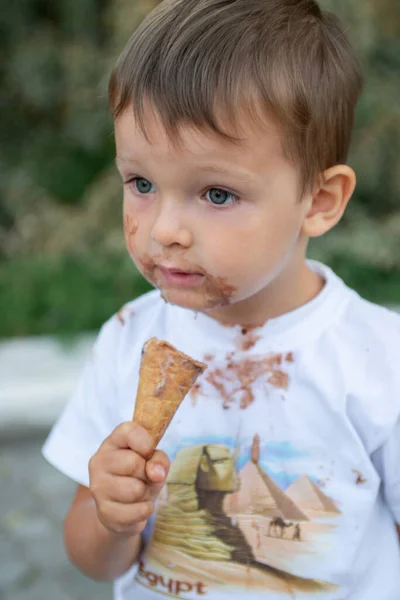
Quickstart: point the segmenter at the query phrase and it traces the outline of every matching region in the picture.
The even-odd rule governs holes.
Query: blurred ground
[[[36,429],[21,436],[0,437],[0,600],[112,600],[111,585],[93,582],[82,575],[70,565],[64,551],[62,540],[62,521],[74,491],[74,484],[54,469],[41,457],[40,448],[48,432]]]

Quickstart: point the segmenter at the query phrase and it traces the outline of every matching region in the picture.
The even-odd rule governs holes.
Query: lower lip
[[[204,280],[204,275],[197,273],[187,273],[167,270],[167,269],[160,268],[160,271],[163,277],[168,284],[172,285],[186,287],[184,286],[190,287],[198,285]]]

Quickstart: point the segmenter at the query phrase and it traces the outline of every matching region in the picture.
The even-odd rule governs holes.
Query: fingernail
[[[153,474],[163,478],[163,480],[166,476],[166,472],[165,468],[160,465],[154,465],[152,471],[153,469]]]

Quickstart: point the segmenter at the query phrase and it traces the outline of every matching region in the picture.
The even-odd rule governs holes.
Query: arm
[[[399,541],[400,539],[400,525],[396,524],[398,525],[396,525],[399,537]]]
[[[95,502],[89,489],[79,485],[64,524],[64,540],[68,556],[71,562],[87,576],[97,580],[114,580],[125,572],[137,561],[141,548],[141,534],[123,535],[112,532],[103,525],[98,517]]]

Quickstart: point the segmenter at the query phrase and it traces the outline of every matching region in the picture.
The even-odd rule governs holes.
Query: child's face
[[[136,125],[131,111],[126,111],[115,121],[117,164],[124,182],[124,220],[127,248],[138,268],[150,282],[160,289],[166,301],[198,311],[205,311],[221,320],[252,324],[255,306],[260,307],[273,289],[274,302],[279,304],[278,291],[281,295],[283,312],[288,299],[283,296],[300,293],[298,289],[291,290],[290,282],[298,286],[297,270],[304,270],[305,243],[301,231],[308,203],[298,199],[299,175],[296,169],[283,155],[279,132],[272,124],[262,132],[249,123],[244,141],[234,143],[212,134],[190,127],[180,128],[180,144],[172,144],[158,119],[149,110],[145,116],[147,139]]]

